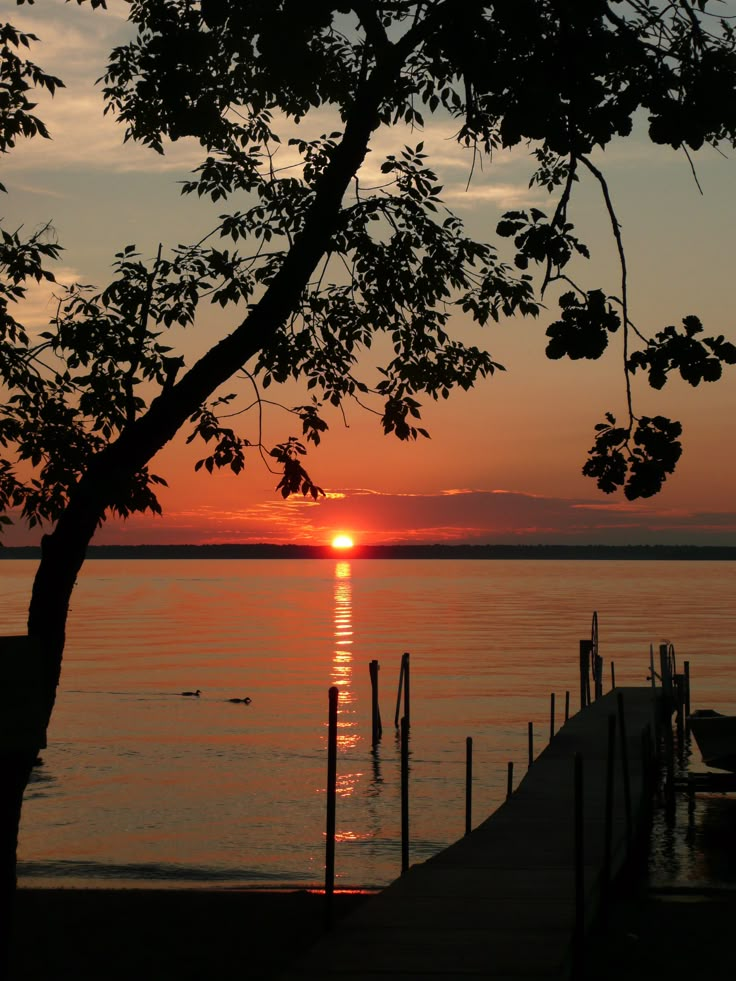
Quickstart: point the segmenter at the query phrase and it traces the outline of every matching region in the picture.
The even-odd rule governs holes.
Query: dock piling
[[[575,976],[579,976],[583,953],[585,933],[585,894],[584,871],[584,820],[583,797],[583,763],[581,754],[577,751],[574,756],[574,858],[575,896],[575,922],[574,945]]]
[[[401,785],[401,870],[402,874],[408,871],[409,867],[409,776],[408,753],[408,742],[409,726],[405,717],[402,717],[400,727],[401,759],[401,777],[400,781]]]
[[[472,737],[466,737],[466,775],[465,798],[465,834],[469,835],[471,831],[472,819],[472,774],[473,764],[472,760],[473,754],[473,742]]]
[[[554,736],[555,728],[555,694],[556,693],[552,692],[550,698],[550,722],[549,741],[551,742]]]
[[[378,692],[378,674],[380,667],[378,660],[372,660],[369,665],[369,669],[371,684],[372,723],[371,727],[372,735],[372,746],[375,747],[381,739],[382,733],[382,725],[380,711]]]
[[[533,723],[529,721],[528,726],[528,767],[531,767],[533,760]]]
[[[338,687],[331,686],[328,693],[328,754],[327,777],[326,838],[325,877],[325,926],[328,930],[332,926],[335,867],[336,794],[337,729]]]
[[[608,730],[606,776],[605,812],[604,829],[604,854],[602,874],[602,913],[605,921],[610,899],[610,893],[612,861],[613,815],[615,760],[616,722],[616,715],[612,713],[608,718]]]
[[[396,706],[394,723],[396,728],[399,728],[399,721],[403,689],[403,719],[407,728],[410,726],[410,682],[409,653],[405,652],[402,656],[401,662]]]
[[[626,822],[627,842],[631,843],[633,835],[633,828],[632,805],[627,738],[623,693],[618,689],[617,694],[618,722],[620,736],[622,771]]]

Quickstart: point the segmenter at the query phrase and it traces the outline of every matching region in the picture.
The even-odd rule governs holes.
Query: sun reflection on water
[[[360,741],[360,736],[357,730],[355,700],[352,687],[353,677],[352,583],[350,561],[340,560],[335,565],[333,630],[334,644],[332,660],[331,681],[338,689],[338,751],[344,752],[357,747]],[[337,793],[346,796],[352,794],[360,774],[342,775],[338,783]]]

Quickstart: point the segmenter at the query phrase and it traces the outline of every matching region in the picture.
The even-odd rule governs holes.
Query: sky
[[[628,503],[622,495],[603,495],[581,471],[596,425],[607,411],[626,417],[619,334],[600,362],[549,361],[545,356],[545,329],[556,316],[552,306],[537,320],[516,318],[480,331],[458,317],[452,328],[488,349],[507,369],[440,404],[423,400],[423,423],[432,437],[409,445],[383,435],[378,418],[354,406],[328,416],[330,429],[322,445],[310,451],[305,466],[328,496],[316,502],[280,498],[275,489],[278,478],[254,455],[243,474],[193,472],[200,453],[178,437],[150,465],[170,483],[160,494],[164,515],[109,520],[97,534],[95,544],[262,542],[320,544],[342,531],[365,543],[409,543],[736,544],[736,368],[719,383],[693,389],[676,378],[657,394],[635,375],[635,404],[640,415],[664,414],[682,421],[684,451],[677,470],[656,498]],[[239,202],[215,205],[181,196],[178,187],[200,160],[198,148],[187,140],[167,147],[164,157],[122,140],[122,128],[102,112],[102,96],[94,81],[103,74],[108,51],[127,37],[126,3],[112,0],[106,12],[50,0],[22,6],[0,0],[1,19],[39,36],[30,57],[67,84],[53,99],[39,98],[38,114],[48,123],[54,139],[25,141],[1,160],[4,226],[32,229],[51,221],[65,250],[55,271],[60,282],[107,283],[115,252],[134,242],[144,255],[198,239],[224,210],[237,210]],[[606,173],[627,249],[631,318],[643,332],[656,332],[692,313],[702,317],[707,333],[736,339],[732,284],[736,238],[736,150],[722,154],[708,147],[694,156],[698,184],[684,154],[649,144],[643,129],[593,157]],[[421,139],[444,186],[443,198],[478,239],[492,241],[499,216],[509,208],[550,207],[545,192],[527,187],[532,165],[525,151],[499,153],[468,181],[469,159],[451,140],[452,124],[429,120],[422,133],[399,130],[378,135],[374,149],[389,152]],[[573,271],[586,285],[618,292],[619,272],[604,204],[592,180],[582,180],[570,215],[594,257]],[[181,348],[188,363],[241,318],[206,309]],[[24,310],[25,323],[42,331],[54,307],[48,292],[34,290]],[[294,421],[274,405],[265,414],[264,442],[278,443],[294,432]],[[14,525],[3,536],[7,545],[36,542],[40,533]],[[287,406],[304,403],[304,392],[292,385],[272,396]],[[310,135],[331,131],[334,121],[324,112],[308,123]]]

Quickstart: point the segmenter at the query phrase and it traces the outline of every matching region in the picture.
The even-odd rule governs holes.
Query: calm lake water
[[[323,883],[328,689],[335,684],[340,691],[336,870],[338,887],[381,887],[400,872],[400,761],[394,720],[401,656],[408,651],[411,665],[410,861],[424,860],[464,834],[465,737],[474,738],[473,825],[481,822],[505,797],[508,761],[514,761],[517,782],[526,768],[528,722],[533,722],[537,752],[550,737],[550,694],[556,694],[556,727],[562,723],[566,691],[578,710],[578,640],[590,637],[593,610],[599,617],[599,640],[609,686],[611,660],[618,685],[646,685],[650,644],[674,643],[678,664],[690,661],[694,706],[736,713],[736,562],[438,561],[327,560],[87,561],[74,593],[62,681],[43,759],[26,794],[19,854],[21,884],[159,886],[307,887]],[[653,879],[665,882],[713,878],[699,845],[708,828],[734,818],[717,800],[699,798],[692,826],[655,842]],[[0,561],[2,633],[22,633],[35,562]],[[379,660],[383,739],[372,751],[369,662]],[[178,694],[201,688],[198,699]],[[250,705],[227,702],[247,695]]]

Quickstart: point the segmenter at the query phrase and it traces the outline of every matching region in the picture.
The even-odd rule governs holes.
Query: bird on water
[[[251,697],[245,697],[243,698],[234,698],[228,699],[229,702],[234,703],[251,704]]]
[[[187,691],[181,692],[181,696],[186,696],[199,697],[201,693],[201,692],[200,688],[195,691]]]

